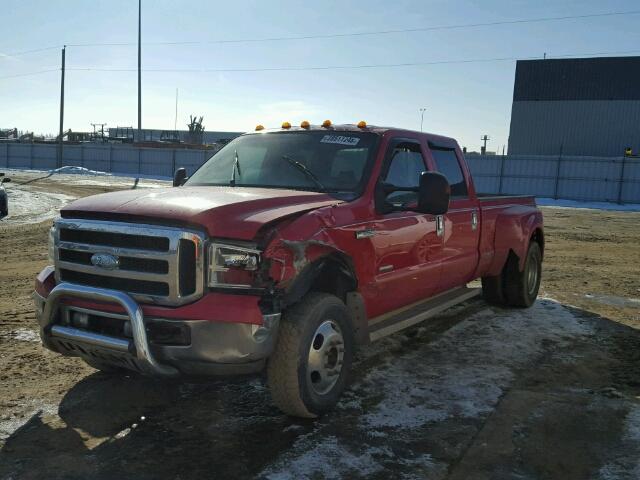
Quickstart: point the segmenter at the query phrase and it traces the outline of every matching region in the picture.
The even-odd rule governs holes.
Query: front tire
[[[274,404],[285,413],[294,416],[306,418],[314,418],[332,409],[338,401],[347,383],[353,359],[355,344],[352,326],[347,308],[341,300],[333,295],[316,292],[308,294],[297,304],[283,314],[283,320],[280,325],[276,347],[269,361],[267,371],[268,382]]]

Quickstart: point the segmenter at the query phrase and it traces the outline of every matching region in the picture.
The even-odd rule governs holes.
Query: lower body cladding
[[[45,347],[62,354],[81,357],[90,363],[125,368],[147,374],[164,376],[187,375],[230,375],[252,373],[262,370],[275,345],[280,317],[279,313],[264,315],[262,325],[204,320],[185,320],[144,318],[141,307],[128,294],[118,291],[65,283],[61,283],[51,290],[47,298],[34,294],[41,337]],[[66,298],[118,304],[127,313],[114,313],[76,307],[62,303]]]

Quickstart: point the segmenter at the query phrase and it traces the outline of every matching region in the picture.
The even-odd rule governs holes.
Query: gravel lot
[[[13,172],[9,199],[18,201],[13,214],[0,225],[0,479],[72,478],[112,478],[164,479],[209,478],[332,479],[336,478],[519,479],[640,479],[640,273],[636,263],[640,255],[640,213],[544,207],[547,241],[541,297],[529,311],[493,308],[478,299],[454,308],[410,331],[390,337],[359,351],[352,386],[336,411],[314,422],[283,417],[271,404],[262,379],[162,381],[135,376],[116,378],[99,373],[75,359],[61,357],[40,347],[30,297],[35,275],[46,263],[46,241],[51,215],[70,198],[135,186],[132,179]],[[167,182],[141,181],[135,188],[156,187]]]

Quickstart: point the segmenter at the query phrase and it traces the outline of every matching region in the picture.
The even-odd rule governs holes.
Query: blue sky
[[[513,61],[364,69],[284,72],[143,72],[143,127],[169,129],[174,125],[175,89],[179,89],[178,126],[183,129],[190,114],[203,115],[207,130],[252,130],[257,123],[276,128],[284,120],[297,123],[305,119],[318,124],[327,117],[336,123],[354,123],[364,118],[368,123],[420,129],[420,107],[426,107],[424,130],[453,136],[471,149],[479,149],[481,134],[490,134],[489,150],[500,149],[507,143],[515,66]],[[523,57],[640,49],[640,15],[623,16],[384,35],[289,41],[168,46],[143,45],[143,68],[200,69],[262,68],[405,63],[509,57]],[[634,10],[640,10],[638,0],[603,1],[434,0],[283,2],[187,2],[175,0],[143,0],[143,42],[240,39],[388,30]],[[0,77],[59,68],[60,52],[56,49],[11,58],[10,53],[64,44],[137,42],[137,1],[23,0],[16,2],[4,1],[0,18]],[[90,123],[105,122],[110,126],[137,126],[137,77],[135,72],[69,71],[66,78],[65,128],[82,131],[92,130]],[[56,71],[30,76],[0,79],[0,128],[14,127],[39,133],[57,133],[60,74]],[[67,67],[136,68],[136,46],[67,47]]]

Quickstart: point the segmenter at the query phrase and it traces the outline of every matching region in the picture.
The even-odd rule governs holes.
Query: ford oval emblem
[[[119,257],[106,253],[94,253],[91,258],[91,262],[94,266],[108,270],[116,270],[119,266]]]

